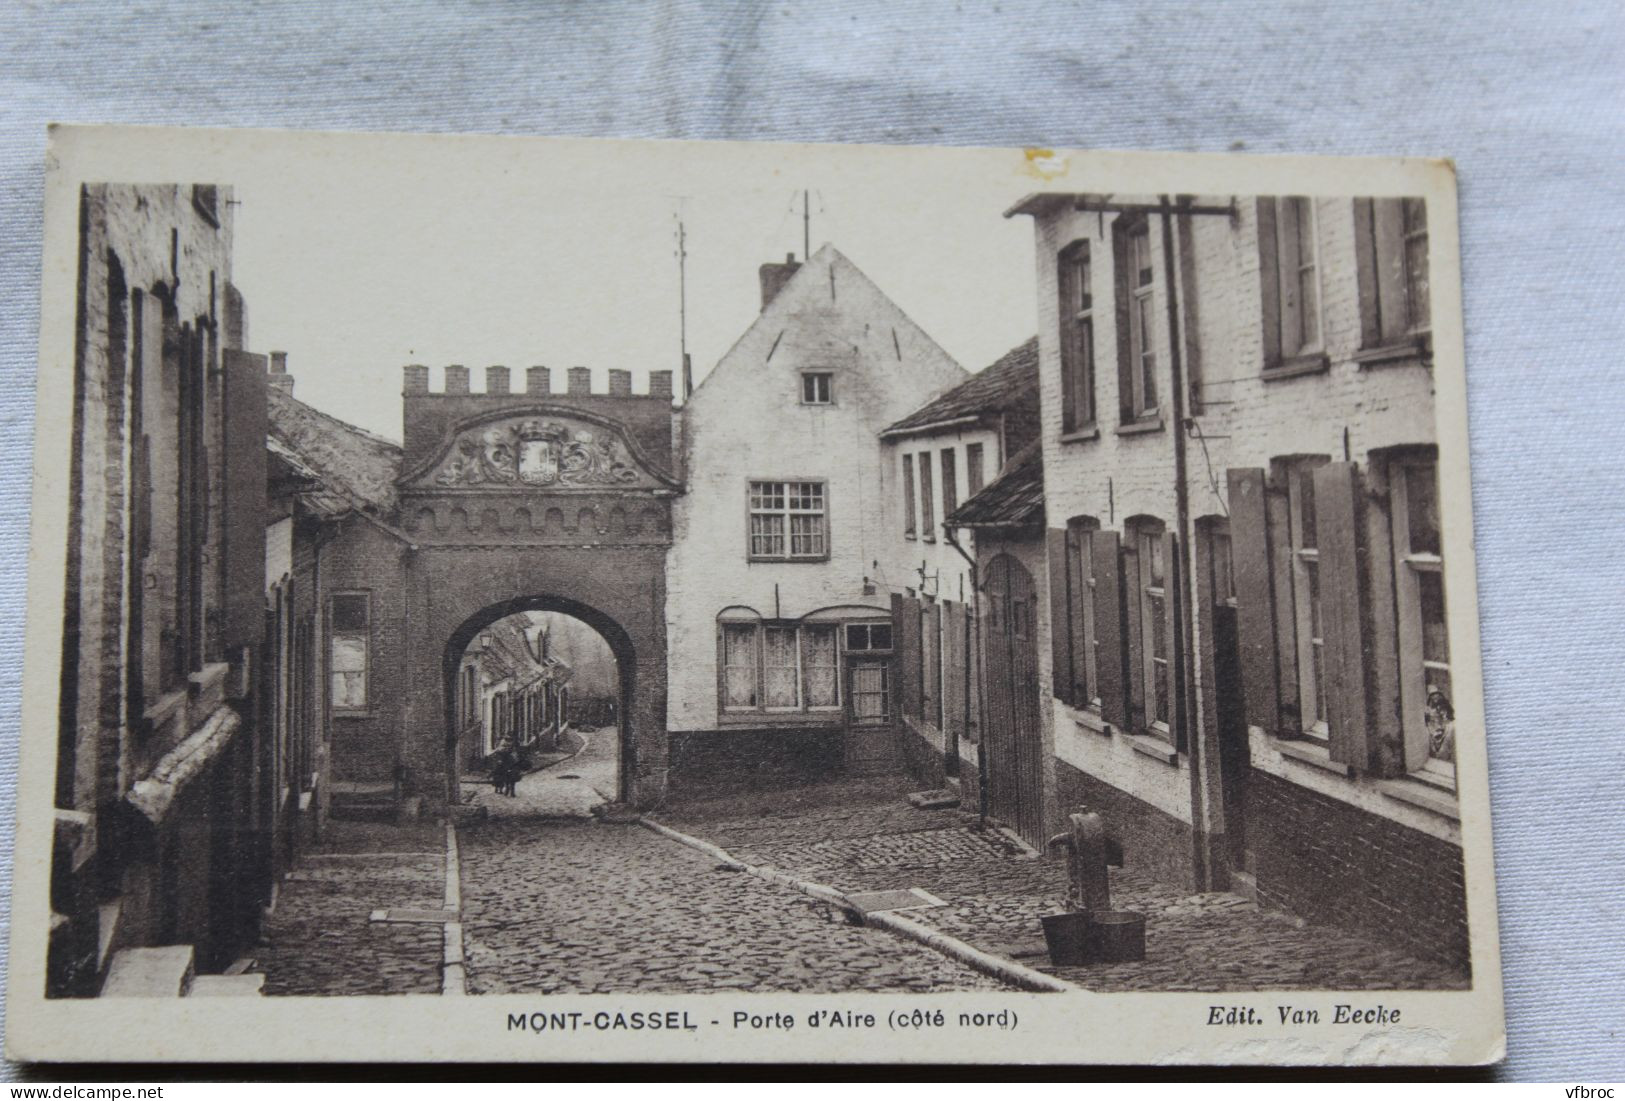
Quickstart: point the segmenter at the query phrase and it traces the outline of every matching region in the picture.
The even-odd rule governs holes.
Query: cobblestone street
[[[849,925],[838,912],[792,889],[718,866],[714,859],[634,824],[612,824],[588,818],[566,823],[558,811],[580,804],[580,784],[612,790],[613,770],[602,767],[613,740],[603,731],[579,757],[526,777],[513,804],[531,808],[532,817],[510,813],[460,829],[464,939],[470,992],[697,992],[727,990],[816,992],[998,989],[999,983],[928,949],[883,932]]]
[[[905,915],[991,952],[1097,991],[1232,991],[1302,989],[1454,989],[1468,986],[1467,977],[1445,965],[1421,960],[1346,931],[1324,926],[1306,926],[1289,916],[1260,909],[1245,897],[1225,892],[1192,895],[1127,868],[1110,870],[1113,906],[1147,914],[1145,962],[1052,968],[1045,953],[1039,917],[1065,910],[1066,868],[1061,858],[1026,859],[998,835],[978,833],[974,816],[954,810],[921,811],[903,801],[908,781],[892,778],[702,800],[660,815],[662,821],[716,844],[747,864],[770,866],[844,891],[920,887],[948,905],[908,910]]]

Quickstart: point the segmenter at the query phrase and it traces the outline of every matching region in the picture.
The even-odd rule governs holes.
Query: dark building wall
[[[746,730],[675,732],[670,735],[671,789],[674,800],[739,791],[757,791],[828,779],[839,774],[844,764],[846,733],[840,729],[825,728],[805,730]]]
[[[1247,833],[1260,900],[1308,919],[1370,933],[1420,956],[1468,967],[1469,947],[1461,848],[1256,769],[1250,772],[1247,796]]]

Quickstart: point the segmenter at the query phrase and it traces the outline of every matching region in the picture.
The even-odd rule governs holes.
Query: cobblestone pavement
[[[1286,915],[1262,910],[1241,895],[1219,892],[1192,895],[1126,868],[1110,870],[1113,906],[1147,914],[1145,962],[1058,968],[1047,963],[1039,917],[1066,910],[1067,876],[1062,858],[1027,858],[997,834],[978,832],[975,817],[955,810],[920,811],[903,802],[907,779],[814,785],[791,792],[709,799],[674,808],[659,816],[662,821],[717,844],[747,863],[769,865],[844,891],[920,887],[947,903],[944,907],[907,910],[906,915],[980,947],[1096,991],[1234,991],[1294,989],[1454,989],[1468,986],[1467,977],[1445,965],[1420,960],[1358,935],[1326,926],[1307,926]]]
[[[931,950],[880,931],[848,925],[841,915],[800,893],[718,865],[710,857],[638,826],[507,817],[460,827],[464,943],[470,993],[703,992],[721,990],[818,992],[1000,989],[998,983]]]
[[[487,816],[493,818],[526,818],[547,817],[589,819],[594,808],[614,800],[617,780],[617,732],[613,727],[576,734],[585,742],[580,752],[524,775],[516,785],[514,796],[497,795],[489,783],[465,786],[469,804],[486,808]]]
[[[371,923],[373,909],[442,907],[445,876],[445,829],[438,823],[398,825],[334,820],[329,823],[327,840],[319,849],[301,856],[298,867],[284,879],[260,946],[253,951],[257,970],[266,973],[266,995],[349,995],[415,993],[439,994],[443,942],[441,924]]]

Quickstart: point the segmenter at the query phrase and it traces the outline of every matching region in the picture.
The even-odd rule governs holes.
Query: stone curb
[[[800,879],[778,870],[747,864],[716,845],[645,817],[639,823],[657,834],[707,854],[727,866],[767,881],[789,887],[858,916],[864,924],[882,929],[925,946],[973,969],[1020,989],[1037,992],[1076,992],[1082,988],[1025,966],[987,953],[957,938],[914,921],[888,912],[863,913],[835,888]]]
[[[467,994],[466,969],[462,939],[460,877],[460,852],[454,823],[448,819],[446,826],[445,878],[443,901],[445,910],[457,915],[460,919],[447,922],[443,928],[442,995],[459,996]]]

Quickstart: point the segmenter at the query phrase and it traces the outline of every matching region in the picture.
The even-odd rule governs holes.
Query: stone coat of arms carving
[[[627,451],[625,444],[610,430],[594,425],[585,426],[547,418],[529,417],[482,426],[463,432],[428,480],[443,487],[581,487],[630,486],[648,481]]]

